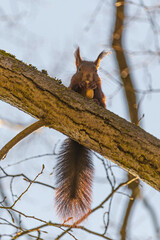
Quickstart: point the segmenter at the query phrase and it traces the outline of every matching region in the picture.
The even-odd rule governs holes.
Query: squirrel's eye
[[[78,70],[79,73],[81,71],[81,67],[79,67]]]

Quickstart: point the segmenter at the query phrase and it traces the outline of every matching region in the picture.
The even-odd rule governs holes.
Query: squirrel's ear
[[[102,51],[97,58],[94,63],[96,66],[98,70],[101,59],[107,55],[111,54],[111,52],[103,51]]]
[[[75,56],[75,63],[77,67],[78,69],[78,67],[82,61],[80,54],[80,50],[79,47],[78,47],[74,54]]]

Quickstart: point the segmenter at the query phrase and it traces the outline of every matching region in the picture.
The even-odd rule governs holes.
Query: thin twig
[[[98,206],[89,211],[81,218],[73,224],[74,225],[69,226],[65,224],[64,226],[69,227],[68,229],[57,237],[56,240],[60,239],[60,238],[71,230],[71,229],[77,227],[75,228],[81,227],[77,225],[79,224],[87,218],[87,217],[100,208],[102,208],[104,203],[106,203],[114,194],[114,192],[115,194],[117,190],[122,187],[130,184],[134,181],[138,179],[137,178],[136,176],[135,178],[120,184],[102,201]]]
[[[44,165],[43,164],[41,172],[36,176],[32,182],[31,181],[28,187],[27,187],[25,191],[21,192],[23,193],[21,194],[20,195],[15,201],[11,207],[12,209],[15,205],[21,198],[29,189],[36,179],[42,174],[44,169]]]
[[[14,240],[22,236],[35,231],[40,231],[38,230],[44,227],[48,226],[48,224],[44,224],[42,225],[28,230],[22,231],[20,231],[11,239]]]
[[[19,133],[4,146],[0,151],[0,160],[5,158],[7,154],[9,151],[10,150],[19,142],[27,136],[43,126],[45,126],[45,124],[43,120],[40,120],[32,124]]]
[[[0,169],[5,175],[6,176],[0,176],[0,180],[1,179],[8,177],[14,178],[21,177],[22,177],[26,180],[24,181],[31,182],[36,183],[34,184],[39,184],[43,186],[47,186],[46,187],[56,190],[54,189],[56,188],[48,184],[41,182],[37,181],[33,181],[35,182],[32,181],[34,180],[29,179],[26,175],[22,173],[18,174],[8,174],[1,166]]]

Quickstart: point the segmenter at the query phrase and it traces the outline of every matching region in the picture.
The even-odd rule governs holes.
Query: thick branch
[[[33,67],[27,66],[21,62],[3,52],[0,52],[0,95],[1,99],[26,112],[39,119],[44,119],[45,125],[53,128],[69,136],[87,147],[92,149],[109,158],[116,163],[129,172],[137,176],[158,190],[160,190],[160,141],[143,130],[139,127],[130,123],[114,114],[102,108],[92,101],[84,98],[80,95],[59,84],[59,82],[34,69]]]

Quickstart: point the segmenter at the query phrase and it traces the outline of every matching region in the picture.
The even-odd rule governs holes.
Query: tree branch
[[[122,39],[123,34],[124,36],[124,29],[125,25],[124,21],[125,19],[124,10],[124,6],[120,0],[117,0],[116,5],[116,18],[114,31],[113,36],[112,46],[115,51],[117,63],[119,68],[121,79],[122,80],[125,92],[128,105],[129,113],[132,124],[133,123],[137,125],[139,121],[138,116],[137,105],[136,101],[136,97],[134,88],[130,74],[129,68],[127,62],[124,49],[123,48],[124,43],[123,45],[124,38]],[[123,3],[125,4],[125,0]]]
[[[27,136],[43,126],[44,126],[44,121],[42,120],[40,120],[32,124],[19,133],[4,146],[0,151],[0,160],[5,158],[8,152],[12,148],[19,142]]]
[[[130,123],[107,110],[102,108],[92,101],[87,99],[63,86],[56,80],[17,60],[13,57],[1,51],[0,54],[0,75],[1,79],[0,84],[0,98],[14,106],[39,119],[43,119],[45,125],[53,128],[65,134],[87,147],[107,157],[129,172],[145,181],[157,190],[160,190],[160,141],[135,125]]]
[[[127,58],[126,58],[124,49],[123,48],[123,43],[125,39],[125,19],[126,21],[125,12],[125,0],[122,5],[120,0],[117,0],[116,4],[116,17],[114,30],[113,37],[112,45],[114,49],[116,54],[116,58],[119,69],[121,80],[123,84],[129,111],[130,115],[131,122],[137,125],[139,125],[138,112],[135,89],[134,90],[133,80],[130,74],[130,68],[128,64]],[[131,191],[131,197],[128,202],[128,206],[126,208],[123,212],[125,212],[123,223],[120,231],[121,237],[122,240],[126,239],[126,231],[128,224],[128,220],[131,215],[131,212],[136,201],[135,202],[136,199],[139,195],[140,190],[139,185],[139,181],[136,181],[129,185],[129,187]],[[128,179],[132,178],[132,174],[128,173]]]

